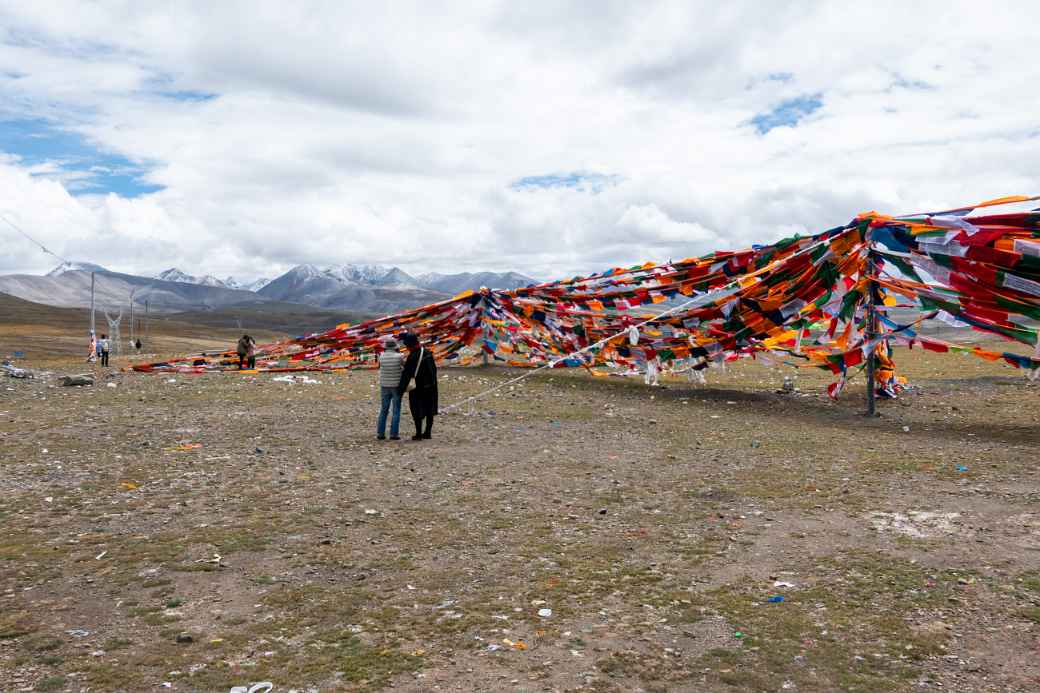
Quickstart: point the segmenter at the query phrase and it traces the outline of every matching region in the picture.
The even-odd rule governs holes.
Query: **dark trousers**
[[[101,366],[107,367],[109,364],[109,359],[110,351],[101,351]]]
[[[421,416],[417,416],[413,413],[412,415],[415,428],[415,435],[420,436],[427,439],[431,438],[434,415]],[[423,428],[423,423],[425,419],[425,431]]]

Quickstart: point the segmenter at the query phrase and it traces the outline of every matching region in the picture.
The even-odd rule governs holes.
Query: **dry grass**
[[[1040,678],[1034,652],[1040,606],[1036,388],[1010,369],[971,358],[914,353],[899,357],[918,389],[865,421],[856,384],[838,404],[823,396],[826,375],[806,372],[798,381],[806,397],[777,395],[781,373],[748,363],[710,374],[711,386],[650,390],[637,382],[565,372],[537,376],[464,413],[441,416],[430,444],[375,442],[375,392],[371,373],[321,375],[321,385],[287,385],[256,375],[165,376],[115,375],[115,388],[68,389],[44,380],[0,383],[0,690],[145,690],[169,681],[174,690],[220,690],[262,679],[286,689],[358,690],[456,688],[462,690],[904,690],[921,685],[962,691],[1035,688]],[[496,370],[445,370],[441,384],[444,404],[483,389],[509,375]],[[920,523],[920,536],[895,531],[874,513],[898,513]],[[931,525],[912,511],[958,514]]]

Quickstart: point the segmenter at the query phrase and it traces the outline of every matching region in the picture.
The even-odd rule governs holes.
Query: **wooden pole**
[[[483,293],[482,304],[481,320],[482,326],[482,340],[481,344],[482,360],[483,367],[489,367],[489,356],[485,346],[489,335],[488,318],[488,291],[486,287],[481,287],[480,291]]]
[[[870,345],[877,335],[877,316],[875,294],[875,264],[868,245],[867,278],[867,324],[865,333],[867,345]],[[869,346],[866,365],[867,375],[867,410],[866,415],[870,417],[876,416],[876,373],[877,363],[876,350],[874,346]]]

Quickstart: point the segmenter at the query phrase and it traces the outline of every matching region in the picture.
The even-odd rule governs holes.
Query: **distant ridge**
[[[275,279],[237,280],[232,277],[222,280],[212,275],[196,275],[172,266],[155,277],[121,274],[89,262],[64,262],[46,275],[0,275],[0,291],[33,302],[62,307],[85,307],[90,305],[90,273],[95,272],[97,306],[129,306],[131,292],[137,305],[148,302],[150,310],[159,312],[182,311],[208,311],[234,305],[275,303],[304,305],[329,310],[342,310],[371,315],[394,313],[442,300],[466,290],[475,290],[483,286],[500,289],[511,289],[534,283],[533,279],[515,272],[471,272],[451,274],[428,273],[414,276],[397,267],[371,264],[349,264],[324,267],[306,264],[297,266]],[[277,311],[285,307],[271,307]]]

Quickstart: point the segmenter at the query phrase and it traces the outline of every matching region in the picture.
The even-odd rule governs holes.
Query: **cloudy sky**
[[[30,2],[0,0],[0,214],[64,257],[146,275],[175,265],[193,273],[269,277],[298,263],[386,262],[411,271],[518,270],[544,279],[652,259],[665,260],[830,228],[869,208],[896,213],[936,209],[1005,195],[1040,193],[1040,95],[1035,42],[1040,3],[872,2],[460,2],[455,10],[424,2]],[[45,272],[57,263],[0,221],[0,272]]]

